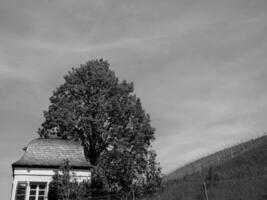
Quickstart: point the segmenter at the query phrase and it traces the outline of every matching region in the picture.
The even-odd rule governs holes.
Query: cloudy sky
[[[120,0],[116,1],[108,0],[72,0],[38,1],[0,0],[0,141],[0,188],[3,199],[9,199],[12,179],[11,164],[23,154],[22,148],[32,139],[38,136],[36,132],[43,120],[42,111],[47,109],[52,91],[63,82],[63,77],[72,67],[76,67],[90,59],[99,58],[107,59],[118,77],[135,83],[136,94],[140,97],[146,110],[151,116],[153,125],[156,129],[156,139],[154,146],[157,151],[159,160],[165,173],[169,172],[189,161],[217,150],[263,133],[267,130],[267,87],[267,0],[182,0],[150,0],[134,1]]]

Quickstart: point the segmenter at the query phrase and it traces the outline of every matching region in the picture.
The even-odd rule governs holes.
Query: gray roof
[[[91,166],[89,162],[85,159],[83,148],[80,143],[72,140],[50,139],[39,138],[31,141],[27,147],[23,156],[16,162],[12,164],[12,167],[58,167],[62,165],[64,160],[68,159],[70,164],[72,168],[90,168]]]

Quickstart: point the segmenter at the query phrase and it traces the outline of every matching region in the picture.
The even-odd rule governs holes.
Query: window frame
[[[45,200],[47,196],[47,182],[30,182],[29,185],[29,200],[30,200],[32,199],[30,198],[33,197],[35,198],[33,199],[32,200],[39,200],[40,197],[43,197],[42,200]],[[36,185],[36,188],[34,189],[32,189],[32,185]],[[31,194],[31,191],[35,191],[35,193],[33,194]],[[40,195],[40,192],[42,192],[44,193]],[[44,188],[41,188],[41,186],[44,186]]]
[[[18,181],[16,185],[15,200],[19,200],[19,197],[20,197],[24,196],[24,200],[26,199],[27,193],[27,189],[28,185],[27,181]],[[18,196],[18,192],[19,184],[25,184],[25,189],[24,187],[25,192],[24,190],[24,195],[19,194],[21,195],[19,196]]]

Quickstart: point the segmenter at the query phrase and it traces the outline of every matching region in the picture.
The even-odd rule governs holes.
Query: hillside
[[[195,171],[192,173],[181,177],[177,175],[173,173],[165,183],[165,188],[153,199],[166,200],[175,200],[192,199],[201,200],[212,199],[221,200],[225,199],[230,200],[258,200],[267,199],[267,136],[264,136],[257,139],[241,144],[235,146],[207,157],[200,159],[189,166]],[[225,155],[221,153],[223,152],[227,155],[227,159],[218,164],[214,160],[219,155]],[[207,163],[212,164],[207,167],[202,166],[201,170],[196,170],[198,169],[191,166],[196,166],[200,163]],[[229,152],[239,152],[231,156],[229,156]],[[241,151],[239,150],[243,144],[246,148]],[[173,178],[173,174],[177,176],[177,178]],[[182,170],[186,171],[186,167]]]
[[[184,177],[185,175],[189,175],[197,172],[201,172],[202,170],[207,168],[212,167],[219,165],[221,165],[227,161],[234,158],[234,157],[238,156],[246,151],[247,151],[253,147],[258,145],[265,141],[267,139],[267,135],[261,137],[244,142],[222,150],[194,161],[168,174],[164,177],[164,180],[171,180]]]

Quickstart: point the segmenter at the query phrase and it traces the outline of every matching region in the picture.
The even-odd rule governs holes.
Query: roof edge
[[[13,168],[20,167],[35,168],[43,168],[47,169],[50,168],[54,168],[58,169],[62,166],[50,165],[25,165],[17,164],[13,163],[12,166],[13,171],[15,169]],[[90,165],[91,166],[70,166],[71,169],[91,169],[94,167]]]

